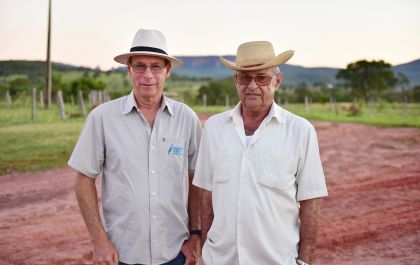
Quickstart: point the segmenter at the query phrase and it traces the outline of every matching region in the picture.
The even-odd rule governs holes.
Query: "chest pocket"
[[[297,157],[292,157],[282,156],[270,154],[265,154],[263,162],[263,171],[260,178],[258,179],[258,183],[263,186],[274,189],[282,191],[287,190],[293,186],[296,180],[295,176],[297,171]]]
[[[230,178],[233,164],[232,161],[233,158],[231,153],[227,151],[227,152],[220,153],[216,154],[212,157],[212,168],[214,168],[213,175],[213,182],[216,183],[220,183],[227,182]]]
[[[171,138],[163,138],[158,155],[157,160],[163,162],[160,166],[160,170],[163,176],[178,178],[182,175],[183,169],[185,151],[185,147],[183,139]]]

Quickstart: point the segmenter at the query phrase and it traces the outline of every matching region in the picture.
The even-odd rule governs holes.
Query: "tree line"
[[[382,60],[376,61],[362,60],[348,64],[346,68],[341,70],[336,74],[336,78],[339,82],[332,84],[319,83],[310,85],[305,83],[302,83],[296,86],[281,85],[275,96],[276,100],[286,102],[305,102],[305,97],[309,97],[312,101],[324,103],[330,101],[332,97],[337,102],[350,102],[356,99],[362,99],[367,103],[372,100],[379,98],[391,102],[396,102],[404,100],[411,102],[420,102],[420,86],[418,85],[409,90],[409,80],[403,73],[394,74],[391,68],[391,64],[387,63]],[[201,86],[196,101],[199,102],[206,95],[207,105],[222,105],[227,94],[232,102],[238,101],[234,84],[232,78],[222,80],[209,82],[209,84]]]

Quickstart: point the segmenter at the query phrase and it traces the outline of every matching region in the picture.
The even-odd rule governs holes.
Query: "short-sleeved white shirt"
[[[233,110],[212,116],[207,121],[204,126],[193,184],[212,192],[214,219],[203,249],[203,260],[206,265],[256,264],[261,265],[294,264],[298,253],[298,244],[300,239],[299,226],[299,201],[328,195],[320,157],[315,129],[308,121],[285,110],[273,103],[269,113],[247,144],[239,103]]]
[[[189,232],[187,207],[189,186],[188,177],[188,170],[194,170],[201,134],[201,127],[197,115],[186,105],[164,97],[154,123],[153,129],[149,126],[136,106],[133,91],[130,95],[102,104],[94,109],[88,116],[68,164],[80,172],[94,179],[102,172],[103,177],[101,187],[103,218],[103,224],[110,239],[118,250],[120,261],[131,264],[137,263],[146,264],[162,264],[173,259],[179,254],[181,247]]]

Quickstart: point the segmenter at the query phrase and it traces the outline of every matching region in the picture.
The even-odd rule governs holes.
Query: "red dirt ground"
[[[321,213],[319,242],[314,264],[323,265],[333,264],[348,265],[368,265],[420,264],[420,129],[406,128],[380,128],[371,126],[352,124],[338,124],[326,122],[314,122],[318,134],[320,149],[326,175],[330,197],[324,198]],[[16,173],[0,176],[0,264],[92,264],[92,250],[87,232],[77,206],[72,189],[75,174],[68,168],[32,173]]]

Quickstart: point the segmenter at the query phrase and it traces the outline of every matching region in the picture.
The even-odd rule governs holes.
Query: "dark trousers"
[[[161,264],[163,265],[184,265],[186,259],[184,255],[183,255],[181,251],[178,256],[174,259],[166,263]],[[128,264],[121,262],[119,262],[119,265],[143,265],[141,264]]]

